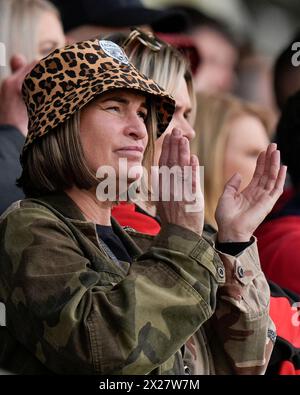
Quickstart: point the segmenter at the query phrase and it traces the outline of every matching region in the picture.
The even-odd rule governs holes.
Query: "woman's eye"
[[[146,113],[142,111],[138,112],[138,114],[139,118],[140,116],[145,122],[147,118],[147,113]]]
[[[109,107],[107,107],[106,110],[114,112],[119,112],[119,107],[113,106]]]
[[[254,151],[248,151],[247,156],[251,157],[256,159],[259,155],[260,153],[260,151],[256,150],[252,150]]]
[[[186,112],[185,114],[184,112],[184,118],[187,120],[191,119],[190,118],[190,114],[191,116],[190,112]]]
[[[40,55],[43,57],[45,57],[51,53],[55,48],[56,47],[50,47],[48,48],[44,48],[40,50]]]

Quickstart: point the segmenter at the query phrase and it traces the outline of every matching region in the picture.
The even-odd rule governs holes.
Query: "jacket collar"
[[[43,202],[51,206],[56,210],[67,218],[71,220],[77,220],[87,222],[84,216],[79,208],[73,200],[65,193],[61,191],[61,193],[50,194],[45,196],[39,197],[38,200]]]
[[[50,194],[45,196],[40,197],[36,200],[38,200],[53,208],[65,217],[92,241],[98,248],[99,246],[98,237],[95,224],[86,220],[83,214],[79,208],[73,200],[65,193],[61,191],[61,193]],[[112,228],[126,246],[128,251],[132,257],[136,257],[142,253],[141,249],[137,245],[115,219],[111,217]]]

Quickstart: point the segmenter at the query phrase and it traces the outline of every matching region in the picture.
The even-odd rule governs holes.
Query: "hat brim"
[[[139,72],[129,61],[122,49],[116,44],[110,41],[94,39],[78,43],[56,50],[38,63],[25,78],[22,88],[23,97],[26,104],[29,117],[28,132],[23,151],[36,140],[65,122],[74,114],[79,111],[95,97],[106,92],[118,89],[128,89],[137,91],[143,95],[151,95],[156,106],[157,122],[157,133],[162,134],[169,124],[173,115],[175,106],[174,99],[155,82]]]
[[[103,86],[103,81],[100,79],[89,81],[83,80],[82,84],[78,86],[75,92],[71,92],[64,97],[64,101],[60,107],[61,117],[59,121],[53,124],[50,124],[43,129],[42,133],[27,134],[35,137],[26,138],[21,157],[22,158],[28,147],[35,140],[45,135],[50,131],[67,121],[74,114],[79,111],[85,106],[98,96],[110,91],[121,89],[128,89],[153,98],[155,103],[157,120],[157,132],[160,136],[169,125],[175,110],[175,101],[169,96],[156,91],[146,86],[143,80],[137,79],[136,83],[122,81],[119,84]],[[37,129],[41,119],[37,118],[31,125],[32,130]],[[70,103],[72,103],[74,95],[76,96],[76,105],[72,108],[70,108]]]

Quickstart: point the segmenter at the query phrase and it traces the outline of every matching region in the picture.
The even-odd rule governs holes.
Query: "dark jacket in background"
[[[0,125],[0,214],[2,214],[11,203],[17,200],[23,199],[24,195],[21,189],[16,186],[16,179],[21,175],[21,167],[19,159],[20,153],[25,140],[25,138],[17,128],[9,125]]]

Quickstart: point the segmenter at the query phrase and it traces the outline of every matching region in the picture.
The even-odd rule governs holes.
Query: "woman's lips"
[[[127,147],[123,147],[116,150],[117,153],[121,155],[128,156],[138,156],[138,157],[142,156],[144,152],[144,148],[140,146],[125,146]]]

